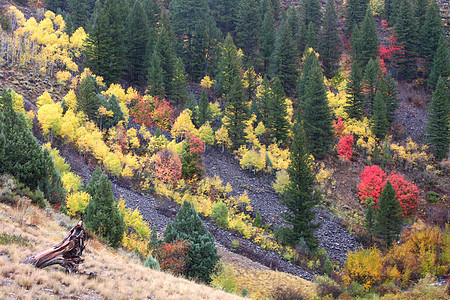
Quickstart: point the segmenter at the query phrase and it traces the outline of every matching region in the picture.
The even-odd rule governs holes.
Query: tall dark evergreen
[[[263,63],[263,68],[266,74],[269,72],[270,58],[275,48],[275,44],[276,26],[273,9],[271,5],[269,5],[264,15],[261,27],[261,32],[259,36],[259,45]],[[267,2],[272,2],[269,0],[264,0]]]
[[[424,26],[425,22],[426,15],[428,6],[430,6],[427,4],[431,1],[425,0],[416,0],[414,11],[414,16],[416,17],[418,25],[419,30]]]
[[[352,32],[355,25],[359,26],[359,25],[363,20],[365,16],[367,9],[369,5],[369,0],[348,0],[347,2],[346,13],[346,31],[348,35]]]
[[[365,68],[363,78],[363,88],[366,100],[366,104],[365,105],[371,113],[373,108],[374,104],[375,95],[377,90],[377,87],[381,71],[379,66],[378,59],[373,61],[372,57],[368,62]]]
[[[67,0],[67,8],[71,16],[74,28],[76,29],[79,27],[84,27],[87,25],[88,21],[88,16],[90,16],[92,12],[94,1],[84,0]]]
[[[315,177],[312,171],[312,163],[308,149],[306,136],[301,121],[297,120],[294,125],[293,130],[294,135],[292,144],[290,148],[290,163],[287,171],[289,175],[290,181],[282,202],[288,210],[282,216],[291,227],[283,229],[282,237],[287,244],[296,245],[301,241],[306,243],[310,250],[314,250],[319,245],[314,235],[314,231],[319,227],[319,224],[313,224],[315,213],[312,208],[319,203],[319,199],[314,187],[315,183]]]
[[[187,92],[187,77],[185,71],[185,67],[181,59],[177,57],[175,64],[174,72],[174,76],[172,80],[171,85],[170,97],[178,103],[184,103],[186,102],[188,97]]]
[[[290,27],[290,31],[292,35],[292,39],[296,47],[296,51],[301,53],[305,49],[305,44],[304,37],[305,39],[307,25],[300,20],[300,16],[298,10],[294,6],[290,6],[287,11],[287,16],[283,22],[287,22],[288,26]]]
[[[20,182],[24,184],[33,190],[37,189],[41,181],[49,180],[46,176],[45,159],[42,149],[28,126],[23,114],[14,111],[11,93],[11,90],[4,88],[0,98],[0,114],[2,114],[0,129],[3,128],[3,138],[0,138],[0,144],[3,139],[3,144],[1,154],[3,153],[2,159],[0,165],[0,173],[7,173],[12,175]]]
[[[270,132],[270,136],[278,143],[284,147],[288,142],[289,130],[290,124],[289,126],[286,98],[281,82],[278,77],[274,77],[272,85],[273,97],[268,98],[271,100],[269,104],[268,119],[268,125]]]
[[[107,0],[103,8],[100,12],[95,25],[92,31],[89,35],[85,43],[85,53],[86,55],[85,64],[94,74],[103,76],[107,83],[118,82],[123,76],[126,67],[125,22],[127,11],[123,9],[122,4],[120,0]]]
[[[428,109],[427,136],[426,134],[427,142],[431,145],[437,159],[440,160],[447,158],[449,153],[450,139],[450,120],[449,81],[445,78],[439,77],[436,89],[433,93],[431,102]]]
[[[60,173],[55,169],[52,157],[50,155],[50,151],[46,148],[43,153],[45,163],[44,166],[44,175],[42,179],[39,184],[39,189],[43,192],[46,199],[47,199],[51,205],[65,206],[66,191],[63,185]]]
[[[362,87],[362,74],[361,70],[356,62],[353,62],[352,65],[349,79],[347,85],[347,104],[344,108],[350,118],[360,119],[363,117],[364,109],[364,97]]]
[[[285,93],[288,95],[292,94],[295,90],[299,74],[297,61],[296,46],[292,38],[292,33],[289,25],[287,22],[283,22],[278,30],[275,50],[272,55],[271,62],[271,72],[273,76],[278,76],[283,85]]]
[[[370,59],[376,60],[379,54],[378,49],[378,39],[374,19],[370,5],[367,9],[364,19],[359,32],[358,39],[358,49],[352,49],[355,53],[355,57],[360,66],[361,67],[365,67]],[[353,36],[352,41],[353,43]]]
[[[423,24],[420,28],[419,35],[419,43],[420,47],[418,47],[420,55],[427,60],[431,62],[438,46],[440,37],[444,34],[444,32],[442,24],[442,20],[439,7],[435,0],[432,0],[428,6],[426,12],[425,19]]]
[[[127,32],[128,36],[126,41],[127,43],[127,55],[128,67],[127,71],[129,72],[131,82],[142,86],[145,82],[145,78],[147,73],[147,69],[145,63],[146,48],[150,31],[147,20],[147,16],[143,7],[139,0],[135,0],[133,7],[129,14],[127,22]]]
[[[338,21],[334,0],[328,0],[325,13],[323,20],[323,25],[320,36],[319,48],[320,58],[323,64],[324,71],[324,75],[328,78],[334,77],[339,66],[339,60],[342,49],[342,44],[339,35],[338,29],[339,29],[337,21]]]
[[[189,251],[186,258],[186,268],[185,275],[190,278],[196,279],[207,284],[211,281],[211,275],[213,272],[216,265],[220,258],[217,252],[213,237],[210,232],[208,232],[192,204],[185,200],[176,216],[173,223],[169,223],[164,234],[165,242],[170,242],[176,239],[185,241],[189,243]]]
[[[321,5],[319,1],[320,0],[302,0],[300,8],[301,10],[302,15],[302,19],[307,29],[307,26],[311,23],[313,23],[315,32],[319,32],[321,25],[322,16]]]
[[[118,210],[116,200],[113,194],[111,183],[106,175],[98,167],[93,174],[85,190],[92,196],[86,208],[84,221],[86,227],[107,240],[110,246],[117,248],[120,244],[122,240],[125,227],[123,219]]]
[[[261,84],[258,88],[258,92],[256,102],[257,104],[256,113],[258,116],[258,121],[262,121],[265,124],[266,128],[272,128],[273,126],[269,117],[270,112],[271,108],[271,104],[273,101],[274,95],[270,85],[270,81],[265,76]]]
[[[376,135],[379,140],[383,140],[386,135],[388,126],[386,104],[384,101],[383,95],[380,90],[378,90],[375,97],[373,110],[373,114],[371,120],[371,129],[372,133]]]
[[[202,126],[204,123],[208,121],[209,117],[209,112],[210,114],[209,107],[209,103],[210,103],[206,92],[207,91],[203,90],[200,97],[198,108],[198,127]]]
[[[148,85],[149,89],[148,89],[147,93],[153,96],[164,97],[166,94],[165,90],[164,77],[164,71],[161,65],[161,58],[159,52],[155,49],[152,56],[150,61],[150,65],[148,71]]]
[[[317,55],[314,51],[309,51],[304,63],[311,67],[309,68],[308,72],[303,75],[304,76],[303,80],[305,84],[305,88],[304,101],[301,105],[302,109],[302,118],[307,141],[308,143],[308,148],[315,158],[321,159],[331,148],[334,139],[334,135],[332,127],[333,120],[331,110],[328,104],[328,100],[324,83],[324,80]]]
[[[240,0],[209,0],[209,6],[212,12],[213,16],[217,23],[217,27],[221,30],[223,36],[225,36],[229,33],[231,33],[235,31],[236,22],[236,18],[239,4]]]
[[[438,47],[435,53],[429,77],[429,84],[434,88],[436,85],[440,76],[443,78],[448,78],[450,75],[450,57],[446,39],[442,34],[438,42]]]
[[[94,77],[88,74],[81,82],[77,88],[75,92],[77,97],[77,109],[85,113],[88,118],[93,121],[97,121],[98,115],[98,110],[102,104],[100,98],[96,96],[99,92],[99,88]]]
[[[318,49],[318,42],[317,35],[314,28],[315,28],[314,24],[312,23],[311,22],[308,26],[306,34],[306,48],[313,48],[316,52]]]
[[[402,226],[401,211],[400,203],[396,197],[396,192],[393,188],[391,182],[388,180],[379,198],[378,206],[375,219],[374,230],[375,236],[376,236],[386,242],[387,246],[391,246],[392,242],[396,240],[399,235],[401,231]]]
[[[409,1],[401,0],[397,21],[395,28],[395,34],[397,38],[397,42],[403,47],[403,49],[394,54],[396,62],[399,67],[399,77],[403,79],[410,80],[415,76],[416,70],[415,61],[414,57],[418,54],[418,34],[417,21],[413,13],[412,6]]]
[[[225,113],[225,115],[228,119],[225,125],[228,130],[229,136],[233,144],[233,148],[237,149],[241,145],[245,144],[245,138],[243,134],[242,135],[243,131],[246,126],[246,122],[249,118],[249,108],[246,99],[241,79],[237,76],[234,80],[229,93],[226,98],[227,102]]]
[[[219,64],[219,73],[217,76],[217,80],[219,87],[219,92],[225,95],[228,95],[234,80],[240,75],[241,60],[238,54],[237,49],[230,34],[228,34],[223,45],[220,57]]]
[[[387,72],[384,77],[381,78],[378,83],[377,90],[379,90],[383,97],[386,107],[386,116],[388,127],[392,125],[395,119],[396,115],[396,111],[399,105],[399,102],[397,88],[397,83],[392,77],[390,72]]]
[[[236,43],[237,47],[242,49],[246,57],[248,57],[250,61],[254,61],[256,57],[255,56],[257,53],[258,37],[260,34],[261,19],[258,1],[256,0],[240,0],[238,9],[237,13],[236,28],[235,27]]]

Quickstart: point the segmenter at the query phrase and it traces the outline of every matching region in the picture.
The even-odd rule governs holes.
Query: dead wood
[[[85,247],[84,242],[86,238],[86,234],[83,226],[83,222],[79,221],[69,232],[62,242],[51,248],[29,257],[22,261],[22,263],[28,263],[33,265],[38,268],[43,268],[52,265],[58,264],[65,268],[70,273],[78,273],[78,265],[85,260],[80,257]]]

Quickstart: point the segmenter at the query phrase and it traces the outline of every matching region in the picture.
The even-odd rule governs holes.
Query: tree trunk
[[[85,247],[84,242],[86,235],[83,225],[83,221],[79,221],[78,224],[71,229],[68,234],[61,243],[51,248],[29,257],[22,261],[22,263],[28,263],[33,265],[38,268],[43,268],[51,265],[58,264],[65,268],[70,273],[78,273],[78,265],[85,260],[80,257]]]

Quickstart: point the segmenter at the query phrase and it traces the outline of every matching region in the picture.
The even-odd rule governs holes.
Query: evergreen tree
[[[351,33],[355,25],[359,26],[359,25],[363,20],[367,11],[367,9],[369,5],[369,0],[348,0],[347,2],[346,13],[346,26],[347,34]]]
[[[220,258],[214,243],[214,238],[206,229],[203,223],[192,204],[185,200],[176,216],[173,223],[169,223],[164,234],[165,242],[172,242],[174,239],[183,240],[189,243],[189,252],[186,259],[186,268],[185,275],[190,278],[197,279],[202,282],[209,283],[215,266]]]
[[[371,58],[368,62],[365,69],[363,79],[363,87],[365,95],[366,101],[366,106],[371,113],[373,108],[374,104],[375,95],[377,90],[377,86],[381,70],[378,63],[378,60],[374,60]]]
[[[446,39],[442,34],[440,38],[439,37],[438,47],[435,53],[434,58],[431,69],[429,79],[429,84],[433,87],[435,87],[438,81],[439,75],[443,78],[448,78],[450,75],[450,57],[447,44]]]
[[[139,0],[135,0],[133,7],[129,14],[127,22],[127,32],[128,36],[127,41],[127,52],[128,70],[131,82],[140,85],[143,83],[146,76],[145,55],[149,34],[149,26],[147,20],[147,16],[143,7]]]
[[[97,22],[97,20],[101,10],[103,9],[103,2],[100,0],[96,0],[95,3],[92,14],[89,19],[87,24],[86,29],[88,33],[91,33]],[[72,33],[73,31],[73,25],[71,20],[70,20],[72,28]],[[66,27],[67,25],[67,20],[66,22]],[[65,20],[67,19],[65,18],[64,18]]]
[[[159,22],[161,18],[160,17],[162,13],[160,6],[156,0],[143,0],[142,3],[143,8],[147,17],[147,22],[149,30],[146,47],[145,54],[146,52],[146,66],[149,67],[149,62],[153,53],[155,45],[157,41],[158,32],[157,27]]]
[[[217,81],[219,86],[219,92],[225,95],[228,95],[232,86],[234,79],[240,75],[240,68],[241,62],[236,47],[230,34],[228,34],[223,45],[219,62],[219,73],[217,77]]]
[[[161,66],[161,59],[160,55],[156,49],[154,50],[152,57],[148,73],[148,84],[149,88],[148,93],[153,96],[156,96],[164,98],[165,97],[164,72]]]
[[[290,163],[287,171],[289,175],[290,181],[282,202],[286,207],[288,211],[282,215],[287,223],[293,227],[283,229],[283,238],[286,243],[292,245],[296,245],[302,239],[311,250],[317,248],[318,243],[314,235],[314,231],[320,226],[313,223],[315,212],[311,209],[319,203],[319,198],[314,188],[315,181],[315,177],[312,171],[312,162],[307,147],[307,141],[301,121],[297,120],[293,128],[294,137],[290,150]]]
[[[361,67],[365,67],[370,59],[376,60],[379,54],[378,51],[378,39],[376,30],[375,23],[370,5],[367,9],[358,37],[361,41],[358,41],[359,49],[354,49],[354,51],[359,51],[356,55],[357,61]]]
[[[298,70],[296,50],[296,46],[293,41],[292,37],[292,33],[289,25],[287,22],[283,22],[278,31],[277,35],[275,51],[274,52],[271,59],[271,71],[273,75],[279,77],[283,85],[285,93],[289,95],[294,92],[297,84],[298,75]]]
[[[112,112],[113,114],[112,116],[108,116],[104,119],[103,124],[101,128],[109,129],[117,125],[120,121],[124,120],[124,116],[119,104],[119,102],[114,94],[112,94],[109,99],[105,102],[104,101],[103,105],[107,110]]]
[[[0,109],[1,119],[0,129],[4,128],[0,140],[1,148],[0,155],[3,154],[0,166],[0,173],[7,173],[12,175],[20,182],[24,184],[33,190],[37,189],[41,181],[49,180],[46,178],[45,159],[42,149],[28,126],[23,114],[13,110],[13,102],[10,89],[4,88],[0,98]]]
[[[397,84],[395,80],[391,76],[390,72],[387,72],[385,76],[380,80],[377,88],[383,96],[384,102],[386,106],[386,117],[388,126],[391,126],[395,118],[397,109],[399,104],[398,101]]]
[[[263,121],[267,129],[268,128],[273,128],[269,117],[271,108],[271,103],[274,102],[274,95],[272,89],[271,89],[269,80],[265,76],[261,84],[258,88],[257,99],[257,105],[256,112],[259,118],[258,119],[259,121]]]
[[[87,75],[82,81],[76,90],[77,105],[77,109],[84,112],[89,119],[97,123],[98,113],[98,109],[100,108],[101,104],[100,98],[97,97],[97,93],[99,92],[99,88],[94,77],[91,75]]]
[[[444,34],[440,12],[439,7],[435,0],[432,0],[428,6],[426,12],[425,19],[423,25],[418,28],[420,28],[419,35],[419,50],[421,57],[422,57],[431,62],[438,46],[440,37]]]
[[[416,0],[415,9],[414,14],[417,20],[419,30],[424,26],[425,22],[426,15],[427,11],[429,4],[428,6],[429,1],[427,0]]]
[[[387,132],[388,123],[387,120],[386,105],[383,98],[381,91],[377,91],[376,93],[373,111],[373,114],[371,120],[371,130],[373,134],[375,134],[378,139],[383,140]]]
[[[436,157],[439,161],[448,157],[450,141],[450,107],[448,87],[448,79],[440,77],[439,78],[436,89],[433,93],[431,102],[428,109],[427,136],[427,141],[432,147]]]
[[[203,90],[201,95],[199,103],[198,116],[198,127],[201,127],[204,123],[208,121],[210,117],[209,114],[210,114],[209,107],[209,100],[205,90]]]
[[[305,62],[307,65],[312,67],[304,75],[303,81],[305,82],[305,86],[304,103],[302,103],[302,117],[304,124],[304,128],[308,144],[308,148],[315,158],[321,159],[331,148],[334,136],[332,125],[333,122],[331,109],[328,104],[328,100],[326,93],[323,76],[318,59],[317,54],[312,50],[308,52]]]
[[[225,36],[229,33],[235,32],[236,20],[237,16],[238,6],[240,2],[239,0],[209,0],[209,6],[212,12],[213,16],[217,23],[217,27],[221,30],[223,36]]]
[[[187,94],[187,77],[185,73],[184,65],[181,59],[177,57],[174,70],[174,78],[172,79],[171,88],[171,93],[170,95],[172,99],[176,100],[177,103],[185,103],[187,100],[188,95]]]
[[[305,23],[300,21],[300,16],[297,10],[294,6],[290,6],[287,11],[287,15],[285,21],[283,19],[283,22],[287,22],[288,25],[290,29],[290,31],[292,35],[292,39],[296,48],[296,52],[300,52],[304,51],[305,47],[305,43],[304,39],[306,34],[305,33],[307,26]]]
[[[259,36],[259,40],[260,50],[262,57],[265,72],[268,73],[270,64],[270,58],[274,50],[275,46],[276,22],[275,24],[274,12],[271,4],[267,9],[264,15],[263,21],[261,27],[261,33]],[[264,0],[267,2],[272,2],[269,0]]]
[[[387,246],[391,246],[392,242],[396,240],[401,231],[402,224],[401,215],[401,209],[400,204],[396,196],[396,192],[393,188],[389,180],[388,180],[379,198],[377,213],[375,219],[374,231],[376,236],[386,242]]]
[[[243,87],[242,82],[239,77],[236,77],[231,88],[229,93],[227,97],[227,104],[226,106],[225,115],[228,119],[225,125],[228,131],[230,139],[233,143],[233,148],[237,149],[241,145],[245,144],[245,138],[242,132],[246,126],[246,122],[249,118],[249,108],[247,103],[245,100],[245,96]]]
[[[86,190],[91,196],[90,200],[86,208],[84,221],[85,220],[86,227],[107,240],[111,247],[117,248],[120,244],[122,240],[125,227],[123,219],[118,210],[116,200],[113,194],[111,183],[106,175],[97,167],[91,179],[86,187]]]
[[[370,232],[370,234],[373,234],[373,232],[375,221],[375,214],[373,205],[368,205],[367,208],[365,222],[365,226],[366,230]]]
[[[316,33],[314,29],[315,27],[313,23],[310,23],[308,26],[306,37],[306,48],[313,48],[314,50],[318,50],[318,42]]]
[[[61,179],[60,173],[55,169],[53,161],[49,150],[45,149],[43,152],[44,162],[45,160],[44,168],[44,172],[43,179],[39,183],[39,189],[44,193],[45,197],[49,202],[51,204],[61,206],[65,205],[66,192]]]
[[[249,59],[250,61],[254,61],[257,53],[258,37],[260,35],[261,17],[258,12],[260,12],[258,2],[257,0],[240,0],[237,15],[235,34],[236,34],[236,45],[243,50],[245,54]]]
[[[352,65],[350,75],[347,86],[347,104],[344,108],[350,118],[361,119],[364,111],[363,104],[364,97],[362,91],[362,77],[361,70],[356,62],[353,62]]]
[[[93,1],[85,0],[67,0],[67,8],[70,13],[72,22],[73,22],[73,26],[75,29],[79,27],[85,27],[88,22],[88,16],[91,15],[91,9],[94,7],[90,7],[95,3]]]
[[[271,131],[271,137],[275,138],[276,141],[282,145],[286,145],[288,140],[289,130],[289,125],[286,98],[281,82],[277,76],[273,80],[273,97],[270,97],[271,100],[269,104],[268,118],[267,120],[269,125],[268,127]]]
[[[384,5],[384,14],[383,12],[384,17],[388,20],[390,24],[395,24],[395,19],[397,7],[398,0],[385,0]]]
[[[412,79],[415,75],[415,61],[413,57],[417,55],[418,47],[417,21],[414,16],[411,5],[409,1],[401,0],[397,22],[395,28],[395,34],[397,38],[397,42],[404,48],[395,54],[396,61],[399,66],[399,77],[408,80]]]
[[[107,83],[117,82],[121,79],[126,67],[125,24],[125,18],[127,11],[123,9],[120,0],[107,0],[103,8],[100,12],[95,25],[92,31],[89,35],[85,43],[86,66],[95,74],[103,76]]]
[[[315,32],[319,32],[321,24],[322,15],[321,6],[319,0],[302,0],[301,7],[302,15],[302,19],[307,28],[310,23],[314,23],[314,30]]]
[[[256,82],[257,80],[255,71],[253,66],[250,65],[247,70],[244,74],[244,79],[243,77],[246,93],[246,98],[249,103],[251,103],[255,94],[256,88]]]
[[[338,27],[338,20],[334,0],[328,0],[324,17],[323,21],[323,25],[320,38],[319,44],[320,60],[322,61],[324,70],[324,75],[328,78],[332,78],[335,74],[338,69],[339,59],[342,48],[341,41],[339,36]]]

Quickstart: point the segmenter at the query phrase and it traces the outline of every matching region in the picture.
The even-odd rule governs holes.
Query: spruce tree
[[[267,10],[264,14],[263,21],[261,27],[261,33],[259,36],[259,40],[260,50],[262,57],[263,62],[263,66],[265,73],[269,73],[270,58],[275,48],[276,22],[275,24],[274,12],[272,6],[270,5]],[[270,2],[270,0],[265,0],[266,2]]]
[[[145,82],[146,73],[145,60],[146,48],[150,31],[145,11],[140,1],[139,0],[135,0],[133,7],[128,16],[127,25],[127,52],[128,70],[131,82],[136,84],[141,85]]]
[[[323,21],[323,25],[319,41],[319,46],[320,60],[322,61],[324,70],[324,75],[328,78],[332,78],[336,73],[338,69],[340,54],[342,50],[342,47],[338,29],[339,29],[337,21],[338,19],[335,7],[335,0],[328,0],[324,17]]]
[[[190,278],[196,279],[205,283],[209,283],[215,266],[220,258],[214,243],[214,238],[206,229],[203,223],[192,204],[185,200],[173,222],[168,224],[164,235],[165,243],[170,242],[176,239],[185,241],[189,243],[189,251],[186,258],[186,268],[185,275]]]
[[[312,50],[308,52],[305,64],[312,67],[302,76],[304,76],[303,80],[305,84],[304,102],[302,104],[302,116],[306,138],[308,142],[308,148],[315,158],[321,159],[331,148],[334,137],[332,126],[333,121],[331,109],[328,104],[328,99],[326,93],[323,76],[318,59],[317,54]]]
[[[90,200],[86,208],[85,215],[85,227],[107,240],[110,246],[117,248],[121,243],[125,227],[123,219],[118,210],[116,200],[113,194],[111,183],[106,175],[97,167],[91,179],[86,187],[86,190],[91,196]]]
[[[70,13],[73,24],[73,26],[76,30],[79,27],[85,27],[88,21],[87,16],[91,15],[92,10],[91,12],[92,7],[90,6],[94,4],[94,2],[93,1],[85,0],[67,0],[67,9]]]
[[[378,39],[375,24],[374,18],[370,6],[368,6],[358,37],[360,40],[359,42],[360,48],[354,51],[360,52],[356,54],[357,60],[361,67],[365,67],[370,59],[376,60],[379,54],[378,51]]]
[[[386,115],[387,115],[386,110],[386,105],[384,101],[382,93],[378,90],[376,93],[373,111],[373,114],[371,120],[371,130],[373,134],[375,134],[378,139],[383,140],[387,132],[388,123]]]
[[[436,50],[433,61],[429,77],[429,83],[433,88],[436,87],[439,77],[446,78],[450,77],[450,57],[446,40],[445,36],[441,35],[440,39],[439,37],[438,47]]]
[[[347,104],[344,108],[350,118],[361,119],[363,116],[364,111],[363,102],[364,98],[362,90],[362,77],[361,70],[356,62],[353,62],[352,65],[349,79],[347,85]]]
[[[320,0],[302,0],[301,4],[302,18],[303,21],[307,28],[310,23],[314,23],[314,30],[315,32],[319,32],[321,24],[322,16],[321,5],[319,1]]]
[[[238,77],[236,77],[231,88],[229,93],[227,97],[227,102],[226,106],[225,115],[228,119],[225,125],[228,131],[230,139],[233,143],[233,148],[236,149],[241,145],[245,144],[245,138],[243,134],[242,135],[243,131],[246,126],[246,122],[249,118],[249,108],[245,98],[244,90],[241,79]]]
[[[236,27],[235,31],[236,39],[236,45],[243,50],[245,55],[249,58],[250,61],[254,61],[257,50],[257,45],[258,37],[260,34],[261,19],[259,7],[257,0],[240,0],[239,7],[237,13]]]
[[[450,120],[449,116],[450,112],[450,107],[448,87],[448,79],[440,77],[439,78],[436,89],[433,93],[431,102],[428,109],[427,136],[426,134],[427,141],[432,147],[435,156],[439,161],[448,157],[450,141]]]
[[[51,204],[61,206],[65,205],[66,192],[61,179],[60,173],[55,169],[53,161],[49,150],[45,149],[43,152],[44,162],[45,160],[43,179],[39,183],[39,189],[44,193],[45,197],[49,202]]]
[[[366,12],[369,5],[369,0],[348,0],[347,2],[346,13],[346,31],[348,35],[352,32],[355,25],[359,26],[359,25],[363,20]]]
[[[428,61],[431,62],[438,47],[440,37],[444,34],[440,12],[439,7],[435,0],[432,0],[428,6],[426,12],[425,18],[423,26],[418,27],[420,28],[419,35],[419,43],[420,47],[418,47],[420,55]]]
[[[427,0],[417,0],[415,4],[414,16],[416,17],[418,25],[419,30],[424,26],[425,22],[426,15],[427,11],[429,4],[428,6],[429,1]]]
[[[77,100],[77,109],[84,112],[89,119],[97,123],[98,115],[98,109],[100,108],[101,104],[100,98],[97,95],[99,91],[99,87],[95,79],[92,75],[87,75],[81,82],[75,91]]]
[[[318,42],[316,33],[314,28],[315,28],[314,24],[312,23],[311,22],[308,26],[307,32],[306,35],[306,48],[312,48],[317,51],[318,49]]]
[[[156,49],[154,50],[150,63],[150,66],[148,72],[148,83],[149,89],[147,93],[153,96],[164,98],[166,94],[165,92],[164,77],[164,72],[161,65],[161,59],[160,55]]]
[[[293,227],[283,229],[283,238],[286,243],[293,246],[299,243],[300,239],[304,241],[311,251],[317,248],[318,242],[314,236],[314,232],[320,225],[312,223],[316,214],[312,209],[319,201],[318,195],[314,188],[315,181],[315,177],[312,171],[312,162],[307,147],[307,141],[301,121],[297,120],[294,125],[293,130],[294,135],[292,144],[290,148],[290,162],[287,171],[289,175],[290,181],[282,202],[287,209],[283,216],[287,223]]]
[[[175,63],[174,74],[170,87],[171,87],[170,93],[170,97],[176,101],[178,103],[185,103],[187,100],[188,95],[187,94],[187,77],[185,71],[185,67],[181,59],[177,58]]]
[[[366,106],[371,113],[373,108],[374,104],[375,95],[377,90],[377,86],[379,78],[381,71],[377,60],[373,60],[371,57],[365,68],[363,79],[363,87],[365,95],[366,101]]]
[[[230,34],[228,34],[223,45],[219,62],[219,73],[217,77],[217,82],[219,86],[219,92],[225,95],[229,95],[234,79],[240,75],[240,70],[241,62],[236,47]]]
[[[42,149],[28,126],[24,114],[14,111],[13,106],[13,102],[10,89],[4,88],[0,98],[0,112],[2,115],[0,129],[3,128],[3,133],[0,139],[1,148],[3,155],[0,165],[0,173],[7,173],[12,175],[20,182],[24,184],[33,190],[37,189],[41,181],[49,180],[46,176],[45,159]]]
[[[392,125],[393,121],[395,120],[396,112],[399,104],[397,88],[397,84],[395,80],[391,76],[390,72],[387,72],[384,77],[382,77],[378,84],[377,88],[382,95],[386,106],[386,116],[388,127]]]
[[[271,123],[269,116],[271,112],[270,112],[274,96],[273,92],[271,88],[269,80],[265,76],[261,84],[258,88],[257,99],[257,107],[256,112],[259,118],[258,119],[259,121],[263,121],[267,129],[268,128],[272,128],[273,126]]]
[[[269,125],[267,126],[271,132],[271,137],[275,138],[278,143],[284,146],[288,143],[289,129],[289,125],[286,98],[281,82],[278,77],[274,77],[272,87],[273,93],[273,97],[270,97],[271,100],[269,104],[268,118],[267,121]]]
[[[396,197],[396,192],[393,188],[389,180],[388,180],[379,198],[378,206],[376,215],[375,220],[374,230],[375,236],[381,239],[386,242],[387,246],[391,246],[392,242],[396,240],[399,235],[401,231],[402,226],[401,211],[400,203]]]
[[[204,123],[208,121],[210,117],[209,104],[210,103],[207,95],[205,90],[203,90],[201,94],[199,102],[198,117],[198,127],[201,127]]]
[[[305,35],[304,29],[307,28],[304,22],[302,22],[301,23],[299,14],[297,10],[294,6],[290,6],[287,11],[287,15],[286,20],[287,23],[290,28],[290,31],[292,35],[292,39],[296,48],[296,52],[300,52],[304,51],[305,45],[304,39]]]
[[[395,35],[397,38],[397,42],[404,48],[393,55],[399,68],[399,77],[403,79],[410,80],[414,77],[416,71],[414,58],[418,52],[418,36],[417,21],[413,13],[412,7],[408,0],[400,0],[401,2],[395,28]]]
[[[213,15],[213,16],[217,23],[217,27],[221,30],[223,36],[225,36],[229,33],[231,33],[235,31],[236,22],[238,7],[240,0],[209,0],[209,6]]]

